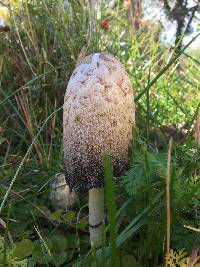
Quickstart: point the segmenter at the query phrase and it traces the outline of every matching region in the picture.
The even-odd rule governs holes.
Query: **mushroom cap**
[[[132,143],[133,134],[132,133],[135,120],[135,114],[134,93],[127,73],[124,67],[113,55],[105,53],[95,53],[83,59],[73,72],[68,84],[64,100],[63,112],[64,148],[65,179],[69,187],[77,191],[86,191],[92,188],[98,188],[104,186],[103,171],[103,154],[107,151],[110,156],[113,168],[114,176],[118,176],[122,175],[124,170],[127,166],[129,159],[129,154]]]

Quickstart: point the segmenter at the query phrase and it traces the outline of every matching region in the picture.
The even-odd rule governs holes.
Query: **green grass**
[[[199,229],[200,225],[199,171],[200,167],[199,148],[195,142],[192,126],[199,111],[200,95],[199,87],[200,65],[199,53],[188,49],[190,43],[174,56],[173,48],[167,47],[159,41],[158,36],[160,29],[156,28],[148,31],[141,31],[134,35],[131,32],[126,10],[119,3],[111,10],[103,4],[97,9],[96,28],[89,44],[87,37],[89,18],[87,2],[82,0],[72,0],[70,5],[64,7],[62,1],[29,1],[16,12],[12,12],[9,23],[10,31],[0,33],[0,191],[1,204],[0,209],[1,224],[0,237],[0,266],[7,266],[35,266],[118,266],[125,267],[132,266],[143,267],[164,265],[166,240],[166,201],[165,193],[168,140],[160,126],[174,124],[177,128],[187,122],[187,132],[185,142],[181,145],[173,142],[172,154],[170,191],[171,195],[171,248],[178,250],[185,249],[189,256],[199,237],[197,233],[184,225]],[[87,194],[80,195],[80,204],[73,210],[66,212],[59,210],[53,211],[48,203],[49,185],[55,173],[63,171],[62,125],[62,106],[67,83],[76,63],[81,50],[86,48],[86,55],[96,51],[105,51],[115,54],[125,66],[129,74],[135,93],[136,107],[136,128],[134,133],[133,156],[130,163],[130,167],[117,184],[113,183],[110,163],[108,157],[104,162],[106,181],[106,203],[108,218],[102,230],[103,237],[103,246],[99,249],[90,250],[87,219],[88,211],[86,206]],[[103,18],[109,20],[109,28],[106,32],[99,26]]]

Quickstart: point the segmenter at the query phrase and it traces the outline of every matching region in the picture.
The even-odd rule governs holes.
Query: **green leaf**
[[[128,255],[123,256],[122,261],[122,267],[139,267],[139,266],[134,256],[130,254],[126,254]]]
[[[44,237],[43,240],[41,240],[39,239],[34,241],[34,246],[35,250],[34,248],[35,251],[39,251],[39,252],[43,250],[44,251],[50,250],[49,251],[53,248],[53,245],[52,240],[47,237]]]
[[[66,212],[67,213],[63,215],[62,218],[65,222],[70,222],[74,219],[75,215],[76,214],[72,211],[70,210]]]
[[[51,256],[46,253],[44,250],[44,253],[41,249],[41,251],[36,250],[38,251],[34,251],[32,255],[32,257],[33,261],[34,261],[40,264],[46,264],[50,262],[51,260]]]
[[[68,248],[72,248],[70,249],[77,248],[79,245],[80,241],[78,236],[71,234],[66,236],[68,237],[67,238]]]
[[[34,250],[41,250],[41,241],[38,239],[39,240],[35,240],[34,243]]]
[[[36,263],[33,259],[32,257],[28,259],[28,262],[27,267],[35,267]]]
[[[53,247],[53,244],[51,239],[47,237],[44,237],[42,241],[41,239],[41,243],[45,246],[47,246],[50,251]]]
[[[68,261],[70,261],[73,257],[73,252],[74,251],[70,250],[68,252]]]
[[[61,219],[62,211],[60,210],[56,210],[55,212],[51,213],[50,217],[52,220],[59,221]]]
[[[32,241],[28,239],[25,239],[20,242],[16,243],[15,247],[13,249],[13,257],[17,259],[19,261],[20,261],[26,258],[32,254],[34,249],[34,246]]]
[[[90,240],[89,235],[82,235],[80,238],[80,245],[81,249],[88,249],[90,246]]]
[[[88,221],[86,220],[82,220],[78,222],[76,226],[78,229],[85,229],[86,225],[87,227]]]
[[[117,256],[115,260],[115,267],[120,267],[120,258]],[[106,263],[106,267],[113,267],[113,265],[111,261],[109,261]],[[134,267],[136,266],[132,266],[130,267]],[[127,267],[129,267],[128,265]],[[123,267],[124,267],[124,266],[123,265]]]
[[[51,260],[52,263],[56,265],[54,266],[58,266],[63,264],[68,258],[68,253],[63,251],[62,252],[53,254]]]
[[[53,249],[58,250],[65,250],[67,247],[67,242],[66,238],[61,235],[56,235],[52,237]]]
[[[11,224],[10,222],[10,229],[16,233],[14,234],[18,236],[21,237],[23,236],[25,231],[29,225],[25,222],[20,222],[20,224],[12,222]],[[23,215],[20,219],[24,219]]]

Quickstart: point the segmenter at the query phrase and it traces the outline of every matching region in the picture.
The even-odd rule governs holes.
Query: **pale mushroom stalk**
[[[92,246],[95,245],[99,245],[101,240],[101,226],[103,222],[104,218],[104,188],[94,188],[89,190],[89,222],[90,238],[90,242]]]
[[[65,178],[70,189],[76,192],[89,191],[89,212],[90,236],[91,246],[101,244],[101,225],[104,218],[104,197],[103,160],[103,156],[106,150],[108,152],[111,160],[114,176],[118,177],[122,175],[128,164],[133,137],[132,133],[135,120],[135,109],[133,89],[127,73],[123,65],[112,55],[105,53],[95,53],[83,59],[73,72],[68,84],[65,96],[63,110],[63,131]]]

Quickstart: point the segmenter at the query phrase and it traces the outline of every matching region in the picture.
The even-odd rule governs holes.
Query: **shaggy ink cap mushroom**
[[[68,84],[65,96],[63,110],[63,122],[64,134],[63,138],[64,144],[64,155],[65,175],[66,181],[70,188],[79,191],[86,191],[92,188],[99,188],[104,186],[103,173],[103,154],[108,150],[112,163],[114,176],[121,176],[128,164],[130,148],[132,144],[132,132],[135,121],[135,110],[133,90],[127,72],[121,63],[112,55],[105,53],[95,53],[83,59],[73,72]]]

